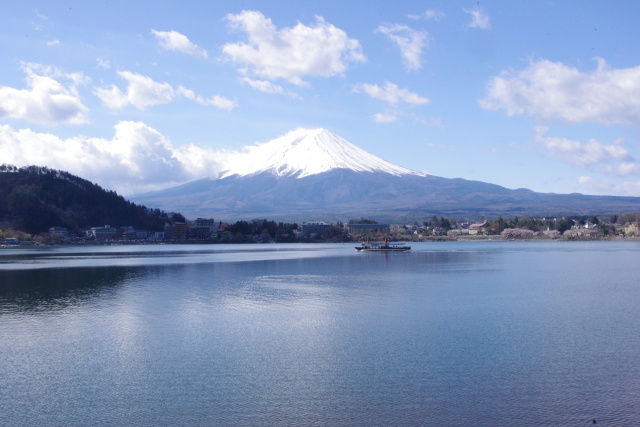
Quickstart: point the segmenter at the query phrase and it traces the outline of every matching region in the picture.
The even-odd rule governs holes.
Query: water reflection
[[[42,311],[61,310],[101,298],[107,298],[109,293],[113,293],[114,289],[133,275],[140,274],[141,269],[111,268],[82,268],[78,269],[54,269],[12,270],[0,271],[0,315],[12,311],[37,312]]]
[[[323,246],[292,246],[268,250],[261,247],[254,249],[246,245],[241,247],[219,248],[159,247],[149,250],[145,247],[48,248],[36,250],[0,252],[0,313],[19,310],[32,311],[61,309],[116,295],[123,284],[134,284],[159,293],[165,288],[176,298],[193,298],[201,302],[201,298],[231,305],[289,304],[298,301],[324,305],[330,295],[336,303],[356,290],[366,293],[379,288],[394,287],[403,282],[421,283],[425,275],[459,273],[469,269],[491,268],[485,261],[492,255],[486,252],[466,251],[415,251],[411,253],[380,254],[358,253],[343,245]],[[385,274],[370,274],[381,268],[385,268]],[[184,294],[184,287],[190,288],[190,294]]]
[[[46,247],[38,248],[0,250],[0,270],[79,267],[114,266],[167,265],[174,264],[270,260],[329,256],[346,252],[347,245],[312,245],[290,244],[268,245],[233,245],[151,245]]]
[[[629,425],[640,416],[636,403],[640,397],[637,366],[640,330],[637,245],[502,244],[419,245],[409,254],[358,254],[350,246],[338,245],[222,247],[110,248],[49,250],[31,254],[0,255],[0,359],[8,367],[0,377],[0,425],[302,425],[315,424],[344,425],[576,425],[594,417],[612,424]],[[27,269],[32,256],[37,269]]]

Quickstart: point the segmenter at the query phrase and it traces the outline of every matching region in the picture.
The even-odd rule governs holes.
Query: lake
[[[639,425],[640,419],[640,242],[472,242],[414,243],[408,253],[357,253],[351,244],[175,245],[67,247],[0,249],[0,425],[133,426],[272,425],[569,425]]]

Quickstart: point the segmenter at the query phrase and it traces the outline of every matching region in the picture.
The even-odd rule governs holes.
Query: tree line
[[[11,165],[0,165],[0,228],[4,229],[11,228],[33,234],[44,232],[53,226],[61,226],[73,231],[78,231],[93,226],[102,226],[108,224],[115,227],[131,225],[137,228],[153,231],[161,231],[167,222],[184,221],[185,217],[178,213],[169,213],[129,202],[115,192],[103,189],[98,185],[63,171],[37,166],[18,168]]]
[[[558,218],[539,218],[525,217],[521,218],[517,217],[505,219],[501,217],[486,221],[487,223],[484,228],[485,233],[491,235],[501,235],[505,230],[514,229],[529,230],[535,232],[550,230],[557,231],[560,235],[576,226],[584,226],[588,223],[594,225],[603,236],[609,235],[615,233],[615,224],[624,224],[630,222],[634,222],[638,220],[638,215],[631,213],[623,213],[625,214],[600,217],[596,216],[574,216]],[[446,218],[433,216],[430,220],[422,222],[427,230],[441,229],[446,231],[458,228],[459,220],[452,218]]]
[[[240,220],[234,223],[221,223],[219,228],[223,231],[220,237],[223,241],[244,242],[255,240],[255,236],[259,236],[259,239],[267,241],[290,242],[295,241],[295,232],[298,228],[298,223],[290,223],[278,222],[262,219],[255,219],[250,221]]]

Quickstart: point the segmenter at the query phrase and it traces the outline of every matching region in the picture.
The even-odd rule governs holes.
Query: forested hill
[[[128,226],[151,231],[161,231],[166,222],[174,221],[185,221],[181,214],[168,214],[157,209],[149,209],[144,206],[135,204],[126,200],[114,191],[108,191],[93,183],[63,171],[34,166],[19,168],[9,165],[1,165],[0,170],[0,229],[12,228],[34,234],[46,231],[53,226],[61,226],[77,231],[92,226],[103,226],[107,224],[113,227]]]

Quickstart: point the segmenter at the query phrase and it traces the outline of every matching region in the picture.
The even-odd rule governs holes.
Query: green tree
[[[562,219],[558,221],[557,221],[555,229],[562,234],[563,233],[567,230],[571,229],[573,227],[574,223],[572,220],[568,219]]]

